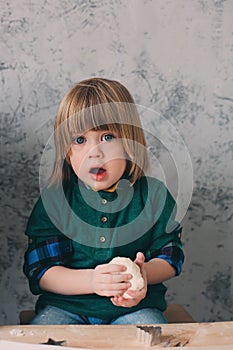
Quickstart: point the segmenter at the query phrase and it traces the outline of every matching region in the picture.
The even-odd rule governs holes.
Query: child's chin
[[[90,187],[95,191],[99,191],[107,189],[105,188],[107,187],[100,184],[95,184]]]

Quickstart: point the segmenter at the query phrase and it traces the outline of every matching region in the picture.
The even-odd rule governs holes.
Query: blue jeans
[[[59,308],[52,306],[48,305],[38,313],[30,323],[31,325],[60,324],[99,325],[109,325],[132,324],[160,324],[167,323],[166,319],[164,318],[163,314],[160,310],[153,308],[146,308],[133,312],[117,317],[119,318],[108,320],[102,320],[98,318],[90,317],[74,314]]]

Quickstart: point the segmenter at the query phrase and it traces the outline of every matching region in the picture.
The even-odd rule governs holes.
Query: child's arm
[[[131,285],[129,281],[132,275],[119,273],[125,270],[124,266],[112,264],[103,264],[99,265],[94,268],[70,268],[68,264],[72,253],[72,247],[70,239],[62,235],[51,237],[29,237],[29,243],[28,248],[25,254],[24,267],[24,272],[29,280],[30,288],[33,294],[40,294],[44,291],[42,290],[58,294],[71,295],[91,294],[95,293],[102,296],[113,296],[123,294]]]
[[[147,280],[148,284],[155,284],[162,283],[171,278],[175,276],[175,269],[166,261],[162,259],[158,258],[154,258],[144,264],[145,272],[146,270]]]
[[[102,296],[113,296],[122,295],[130,286],[129,280],[133,277],[129,274],[119,274],[126,269],[124,266],[112,264],[102,264],[104,265],[99,265],[94,269],[87,269],[79,270],[67,268],[63,266],[53,266],[46,271],[41,278],[39,284],[41,289],[58,294],[68,295],[89,294],[95,293]]]

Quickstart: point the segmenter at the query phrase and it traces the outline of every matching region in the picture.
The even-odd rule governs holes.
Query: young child
[[[29,280],[30,288],[33,294],[40,295],[36,304],[36,315],[31,324],[145,324],[166,323],[163,312],[166,308],[164,281],[180,274],[184,256],[182,251],[181,234],[181,227],[175,220],[176,203],[162,182],[146,175],[149,168],[149,161],[144,134],[134,100],[128,90],[119,82],[101,78],[93,78],[76,84],[63,98],[57,114],[54,133],[56,150],[56,157],[49,184],[41,193],[29,219],[26,231],[29,241],[25,255],[24,272]],[[109,263],[116,256],[131,258],[139,266],[144,280],[144,287],[138,291],[130,290],[132,274],[124,273],[126,266]],[[123,294],[127,291],[131,298],[124,298]]]

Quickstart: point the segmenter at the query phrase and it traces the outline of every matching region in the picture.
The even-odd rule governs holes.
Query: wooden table
[[[172,349],[202,350],[233,350],[233,322],[216,322],[214,323],[199,323],[177,324],[171,324],[161,325],[162,331],[161,343],[152,347],[140,342],[137,336],[138,328],[134,325],[116,325],[112,326],[88,325],[76,325],[34,326],[28,325],[20,326],[16,325],[10,326],[0,326],[0,341],[5,340],[13,342],[36,344],[47,342],[49,337],[57,341],[67,340],[63,347],[66,350],[65,346],[73,348],[110,350],[114,349],[121,350],[126,350],[161,349],[165,348]],[[40,345],[41,350],[48,346]],[[0,342],[0,349],[3,349],[3,347]],[[3,350],[7,350],[6,345]],[[56,347],[51,346],[51,349]]]

